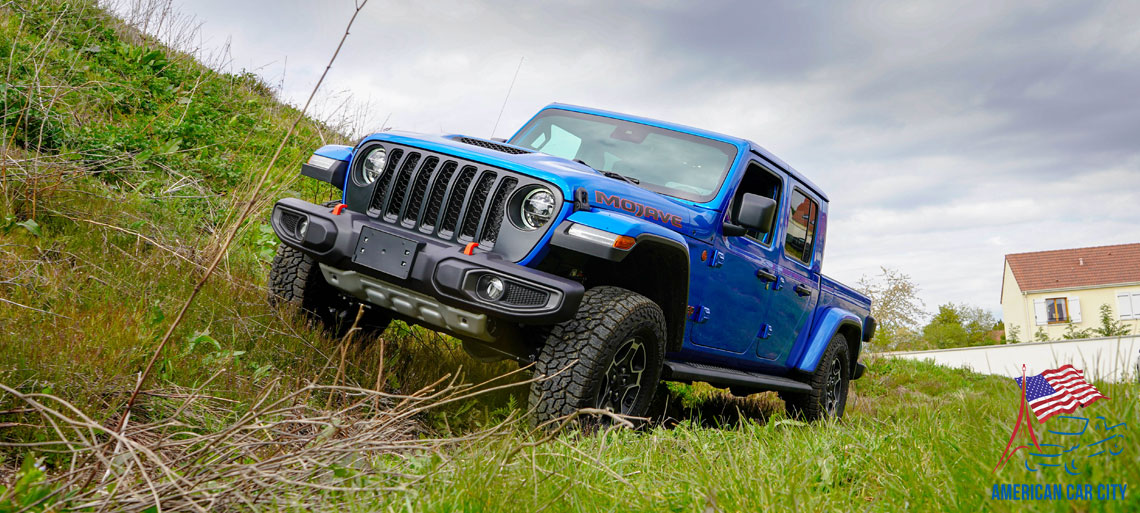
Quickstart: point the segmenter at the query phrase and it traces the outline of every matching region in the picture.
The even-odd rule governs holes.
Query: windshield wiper
[[[607,177],[624,181],[636,185],[640,185],[640,180],[636,178],[627,176],[611,171],[605,171],[594,168],[581,159],[575,159],[575,162],[582,164]]]
[[[598,170],[580,159],[575,159],[575,162],[582,164],[599,173],[607,177],[624,181],[639,186],[640,180],[636,178],[627,176],[611,171]]]
[[[636,178],[623,175],[615,172],[609,171],[598,171],[605,176],[612,178],[619,179],[636,185],[640,185],[640,180]]]

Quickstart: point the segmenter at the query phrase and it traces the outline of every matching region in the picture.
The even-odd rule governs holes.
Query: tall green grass
[[[563,437],[553,442],[519,450],[525,438],[509,437],[443,455],[424,455],[423,464],[431,469],[428,479],[408,485],[408,494],[329,497],[330,503],[356,511],[907,511],[1136,511],[1140,502],[1130,485],[1124,501],[992,501],[994,483],[1131,484],[1140,482],[1136,437],[1139,388],[1134,384],[1099,384],[1111,400],[1098,402],[1073,415],[1098,416],[1129,424],[1120,455],[1081,462],[1081,475],[1026,470],[1023,450],[998,472],[992,472],[1006,444],[1018,412],[1019,390],[1012,380],[903,360],[876,360],[854,388],[851,407],[843,422],[805,425],[776,414],[763,423],[749,420],[722,426],[708,426],[692,418],[673,428],[658,428],[643,432],[624,431]],[[1046,433],[1047,428],[1064,429],[1063,420],[1054,419],[1036,429],[1042,443],[1058,443],[1060,437]],[[1081,442],[1088,445],[1104,437],[1090,432]]]

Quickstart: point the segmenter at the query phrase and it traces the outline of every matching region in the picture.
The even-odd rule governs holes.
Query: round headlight
[[[375,146],[364,155],[362,165],[358,167],[357,178],[359,185],[366,186],[372,183],[383,174],[387,161],[387,157],[385,149],[381,146]]]
[[[544,188],[537,188],[527,193],[523,200],[521,206],[521,218],[524,229],[531,230],[540,228],[548,223],[553,217],[555,213],[555,198],[549,190]]]

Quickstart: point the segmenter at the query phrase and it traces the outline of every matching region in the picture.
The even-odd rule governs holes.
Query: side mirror
[[[722,232],[724,236],[729,237],[734,237],[743,236],[747,234],[747,230],[742,226],[725,221],[722,227]]]
[[[769,233],[776,213],[777,204],[775,200],[755,194],[745,193],[742,197],[736,215],[736,223],[746,228],[758,230],[762,233]]]

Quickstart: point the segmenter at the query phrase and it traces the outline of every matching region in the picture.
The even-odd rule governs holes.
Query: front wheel
[[[617,287],[601,286],[587,290],[575,317],[554,327],[536,359],[536,377],[546,378],[531,384],[529,404],[534,413],[534,422],[539,424],[571,414],[583,408],[607,409],[621,415],[640,417],[647,413],[658,385],[664,359],[666,326],[662,309],[651,300],[637,293]]]
[[[794,393],[784,392],[779,395],[785,401],[786,411],[790,417],[811,421],[829,418],[841,418],[845,410],[851,374],[851,366],[846,339],[843,335],[837,333],[830,341],[809,383],[813,391],[805,393]]]
[[[278,306],[290,305],[301,310],[306,316],[319,322],[326,332],[336,337],[342,337],[351,327],[361,303],[344,295],[326,282],[315,259],[303,252],[282,243],[278,245],[277,252],[272,264],[268,281],[268,299],[271,305]],[[392,319],[391,315],[383,309],[365,306],[366,311],[359,326],[367,337],[378,335],[387,328]]]

